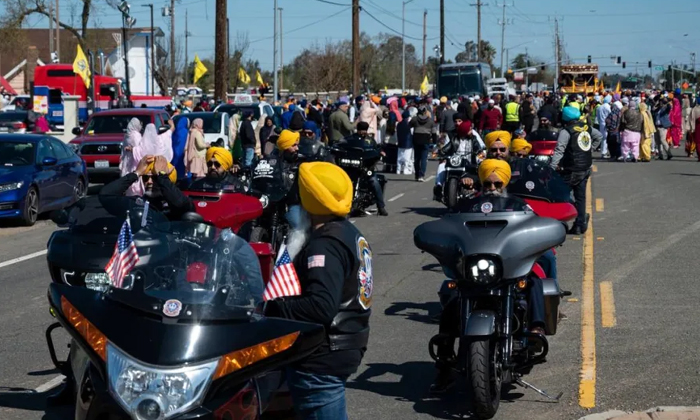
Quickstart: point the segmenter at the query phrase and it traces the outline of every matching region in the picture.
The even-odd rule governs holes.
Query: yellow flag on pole
[[[256,80],[260,86],[263,86],[264,84],[263,78],[258,70],[256,70]]]
[[[73,71],[81,77],[86,87],[89,88],[90,86],[90,77],[91,75],[89,66],[88,61],[80,45],[77,45],[77,53],[75,59],[73,63]]]
[[[424,79],[420,86],[421,94],[426,95],[428,92],[428,84],[429,84],[427,76],[427,74],[424,78]]]
[[[239,79],[242,83],[249,84],[251,80],[250,77],[242,67],[240,68],[239,69]]]
[[[621,93],[621,83],[619,80],[616,86],[615,91],[617,93]]]
[[[195,55],[194,62],[194,68],[193,83],[196,84],[201,77],[208,72],[208,70],[205,66],[200,60],[198,56],[199,55]]]

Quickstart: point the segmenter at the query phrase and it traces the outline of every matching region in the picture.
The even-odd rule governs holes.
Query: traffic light
[[[588,55],[587,58],[587,62],[590,64],[592,62],[592,58],[591,55]]]
[[[546,65],[544,64],[541,65],[541,70],[542,72],[546,71]]]
[[[652,68],[652,61],[648,61],[648,68]]]
[[[617,64],[621,64],[621,57],[619,56],[617,56]]]
[[[669,64],[668,69],[669,72],[672,71],[672,65],[670,65]]]
[[[626,62],[622,62],[622,67],[623,69],[626,68]]]

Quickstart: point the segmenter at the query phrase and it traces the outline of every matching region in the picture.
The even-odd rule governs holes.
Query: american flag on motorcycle
[[[118,288],[122,287],[123,279],[139,261],[138,253],[134,242],[128,216],[121,228],[115,248],[112,256],[105,268],[105,270],[113,286]]]
[[[288,251],[286,245],[283,244],[281,248],[270,279],[263,294],[264,300],[271,300],[279,297],[292,296],[296,296],[301,294],[301,289],[299,280]]]

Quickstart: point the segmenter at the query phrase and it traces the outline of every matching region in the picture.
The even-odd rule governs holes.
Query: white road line
[[[350,222],[353,224],[357,223],[356,222],[356,220],[351,220]]]
[[[61,384],[65,377],[64,375],[59,375],[45,383],[35,388],[35,392],[38,393],[42,393],[50,390],[56,387]]]
[[[403,193],[401,193],[389,199],[388,202],[392,202],[400,198],[406,194]]]
[[[0,268],[6,267],[23,261],[47,254],[47,250],[43,250],[37,252],[20,257],[16,258],[3,262],[0,263]]]
[[[424,179],[425,182],[429,181],[435,178],[435,175],[432,175]]]

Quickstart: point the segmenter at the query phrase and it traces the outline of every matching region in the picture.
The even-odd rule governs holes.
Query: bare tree
[[[163,47],[165,54],[161,55],[157,55],[157,60],[155,76],[161,92],[168,92],[171,87],[176,87],[178,80],[178,75],[181,75],[184,71],[183,65],[181,64],[184,53],[184,49],[181,38],[175,38],[175,45],[171,45],[169,40]],[[172,68],[170,59],[171,55],[175,57],[175,67]]]
[[[240,83],[239,76],[239,69],[241,68],[244,61],[244,57],[250,47],[250,41],[247,32],[237,31],[231,56],[229,58],[229,64],[228,68],[229,76],[229,83],[233,80],[234,93],[236,90]]]
[[[41,15],[47,18],[51,16],[48,4],[54,0],[0,0],[0,4],[3,8],[5,13],[0,18],[0,26],[7,28],[20,28],[30,16],[37,15]],[[82,47],[86,47],[85,40],[88,29],[89,18],[94,8],[94,0],[75,0],[69,3],[72,10],[74,6],[76,11],[80,10],[79,13],[71,13],[68,22],[64,21],[56,22],[60,27],[70,32],[75,36]],[[79,22],[75,25],[73,15],[77,14],[79,18]]]

